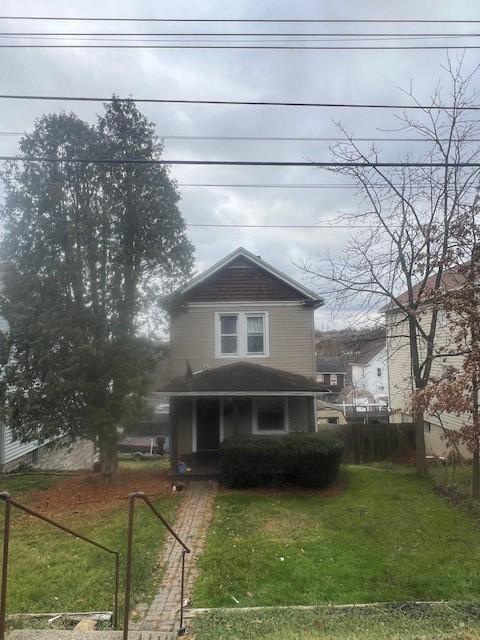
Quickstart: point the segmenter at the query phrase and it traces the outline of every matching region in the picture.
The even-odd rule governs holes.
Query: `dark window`
[[[257,401],[257,431],[285,431],[285,407],[283,399],[271,398],[264,398]]]

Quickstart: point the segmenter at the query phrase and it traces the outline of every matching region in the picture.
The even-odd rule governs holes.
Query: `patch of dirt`
[[[99,473],[91,473],[62,479],[50,488],[32,492],[29,496],[28,504],[42,513],[51,513],[75,510],[75,507],[86,507],[90,510],[102,510],[111,506],[114,501],[126,500],[129,494],[138,491],[142,491],[149,496],[154,496],[171,494],[171,483],[167,479],[167,471],[137,470],[122,470],[118,482],[110,485]]]

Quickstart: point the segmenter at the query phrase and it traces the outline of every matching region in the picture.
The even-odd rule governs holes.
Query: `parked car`
[[[165,455],[167,450],[167,436],[161,434],[154,436],[143,436],[133,435],[125,436],[118,442],[117,449],[119,453],[129,453],[134,459],[139,460],[146,458],[157,457],[161,457]]]

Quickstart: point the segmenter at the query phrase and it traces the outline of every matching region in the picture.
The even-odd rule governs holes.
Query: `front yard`
[[[420,600],[445,600],[478,601],[480,590],[480,575],[476,569],[480,562],[479,532],[473,519],[453,507],[433,492],[431,481],[418,479],[413,472],[399,470],[393,471],[369,467],[350,467],[346,469],[345,488],[338,496],[286,495],[263,492],[222,492],[218,498],[206,550],[200,560],[201,573],[193,597],[193,607],[243,607],[273,605],[385,602]]]
[[[11,533],[7,613],[112,610],[114,561],[112,556],[88,544],[14,509],[14,516]],[[108,547],[122,551],[120,571],[124,571],[127,521],[127,496],[130,491],[144,489],[151,495],[155,495],[154,503],[170,521],[174,519],[176,500],[169,494],[163,471],[152,465],[138,463],[124,465],[119,485],[114,487],[105,486],[99,476],[86,476],[82,478],[69,478],[37,475],[1,478],[1,490],[8,490],[14,498]],[[132,591],[132,599],[135,603],[149,601],[162,570],[155,565],[165,536],[165,530],[144,504],[138,502],[135,519],[134,565]],[[123,603],[123,574],[121,578],[120,607]],[[0,533],[3,526],[3,506]]]

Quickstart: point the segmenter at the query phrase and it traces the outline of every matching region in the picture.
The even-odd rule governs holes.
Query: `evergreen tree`
[[[112,164],[58,162],[11,163],[3,175],[7,196],[0,214],[5,229],[1,253],[7,269],[0,310],[9,323],[9,332],[4,339],[2,387],[5,419],[18,439],[46,441],[60,435],[72,441],[81,436],[98,441],[103,471],[115,476],[117,468],[116,444],[119,426],[141,406],[141,397],[148,388],[155,361],[154,344],[142,336],[138,320],[151,308],[158,307],[162,296],[190,275],[194,251],[185,234],[185,225],[178,208],[179,194],[165,166],[150,164]],[[21,155],[59,159],[125,158],[152,159],[161,157],[162,147],[154,133],[154,126],[137,109],[134,101],[122,102],[112,99],[94,127],[67,113],[45,115],[37,121],[33,133],[25,136],[20,143]]]

